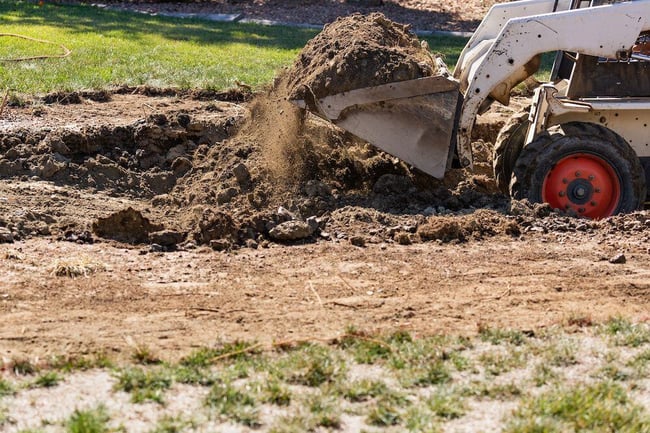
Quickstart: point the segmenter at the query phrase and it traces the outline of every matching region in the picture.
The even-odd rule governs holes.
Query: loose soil
[[[288,114],[272,92],[249,103],[224,102],[222,97],[128,90],[96,97],[38,99],[24,105],[7,107],[3,115],[0,168],[0,268],[1,353],[4,359],[104,351],[119,357],[131,354],[133,341],[154,347],[162,356],[176,358],[196,346],[240,338],[262,340],[335,335],[351,324],[366,329],[407,329],[420,335],[441,332],[474,333],[481,324],[528,329],[560,323],[577,314],[597,320],[620,314],[638,320],[648,320],[650,281],[650,215],[645,211],[596,222],[553,214],[547,207],[511,202],[497,192],[490,174],[490,151],[495,132],[514,109],[497,109],[480,119],[475,146],[478,161],[474,173],[453,169],[444,181],[435,181],[310,115],[299,129],[278,121]],[[82,269],[78,278],[65,277],[61,269]],[[297,238],[272,237],[281,229]]]
[[[340,18],[328,25],[304,47],[290,71],[289,77],[290,99],[311,100],[356,89],[435,75],[436,69],[435,60],[429,50],[408,30],[408,26],[393,22],[380,13],[374,13],[369,15],[356,14]]]

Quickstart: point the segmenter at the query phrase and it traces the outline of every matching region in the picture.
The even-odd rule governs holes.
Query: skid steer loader
[[[514,198],[548,203],[554,208],[597,219],[642,208],[646,198],[646,185],[650,184],[650,0],[609,1],[603,0],[520,0],[493,6],[466,45],[452,74],[440,63],[440,75],[355,90],[322,98],[309,106],[312,111],[434,177],[441,178],[452,165],[472,168],[471,132],[477,115],[486,111],[494,101],[508,106],[512,89],[538,70],[542,53],[557,52],[550,80],[536,89],[530,108],[512,118],[501,131],[495,145],[494,170],[498,186]],[[304,101],[293,101],[304,108]]]

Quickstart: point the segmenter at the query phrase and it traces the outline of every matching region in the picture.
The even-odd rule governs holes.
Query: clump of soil
[[[303,99],[307,101],[355,89],[435,75],[437,69],[435,59],[428,50],[409,29],[406,25],[398,24],[388,19],[382,13],[373,13],[367,16],[356,14],[341,18],[330,24],[304,47],[290,71],[289,80],[289,98],[294,99]]]
[[[143,243],[149,240],[149,234],[162,229],[162,226],[154,224],[140,212],[130,207],[110,215],[104,218],[99,218],[93,225],[93,231],[99,236],[127,243]]]

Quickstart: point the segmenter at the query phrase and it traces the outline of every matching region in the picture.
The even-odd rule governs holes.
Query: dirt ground
[[[475,173],[453,170],[444,181],[434,181],[314,118],[308,121],[296,148],[302,156],[288,165],[281,148],[270,153],[262,134],[251,134],[270,119],[249,116],[260,102],[230,102],[247,95],[198,95],[135,88],[111,94],[50,95],[19,106],[7,107],[0,122],[0,276],[0,352],[5,362],[23,356],[45,358],[50,355],[104,352],[119,358],[131,354],[134,345],[145,344],[171,360],[195,347],[233,339],[261,340],[335,336],[351,324],[366,330],[406,329],[420,335],[444,332],[473,334],[483,325],[533,330],[550,325],[602,320],[618,314],[639,321],[650,321],[650,215],[647,211],[596,222],[554,214],[544,207],[511,202],[497,192],[489,173],[491,140],[512,109],[495,110],[479,120]]]

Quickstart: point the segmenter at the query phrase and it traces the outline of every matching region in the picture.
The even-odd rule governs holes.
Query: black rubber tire
[[[530,107],[526,107],[520,112],[513,115],[504,126],[499,133],[496,140],[493,153],[493,171],[497,187],[505,194],[509,194],[509,187],[513,168],[524,145],[527,131],[531,121],[528,120]]]
[[[514,167],[510,184],[510,195],[516,199],[527,199],[532,202],[542,202],[542,189],[547,175],[555,165],[564,158],[572,154],[585,153],[594,155],[607,162],[618,177],[620,188],[620,197],[612,214],[631,212],[642,208],[646,195],[646,180],[643,168],[637,155],[624,138],[607,128],[596,124],[579,122],[571,122],[551,127],[523,148]]]

